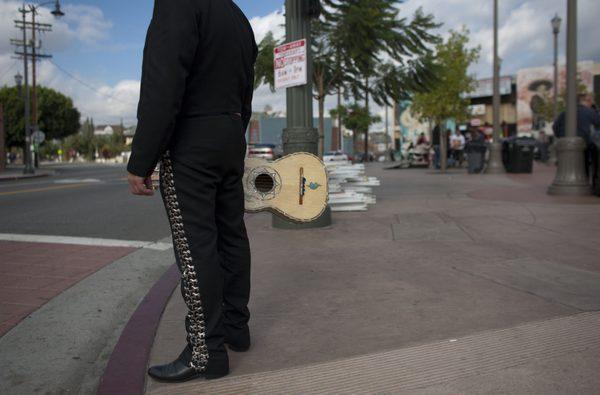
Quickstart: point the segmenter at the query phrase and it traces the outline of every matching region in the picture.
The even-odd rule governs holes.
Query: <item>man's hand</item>
[[[154,191],[152,185],[151,177],[147,177],[145,178],[141,177],[128,173],[128,181],[130,189],[133,195],[144,196],[154,196]]]

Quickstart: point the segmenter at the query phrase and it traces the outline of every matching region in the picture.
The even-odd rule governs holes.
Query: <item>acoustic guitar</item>
[[[294,153],[272,162],[256,158],[250,158],[246,160],[246,168],[243,180],[245,195],[245,206],[247,212],[269,211],[295,222],[304,223],[313,221],[319,218],[327,207],[329,194],[328,185],[328,176],[323,162],[317,157],[308,153]]]
[[[314,221],[322,215],[327,207],[329,194],[328,183],[328,176],[323,162],[317,157],[308,153],[294,153],[272,162],[257,158],[250,158],[246,159],[243,182],[245,197],[245,208],[247,212],[269,211],[294,222],[303,223]],[[156,189],[159,184],[159,174],[158,166],[152,177],[153,185]]]

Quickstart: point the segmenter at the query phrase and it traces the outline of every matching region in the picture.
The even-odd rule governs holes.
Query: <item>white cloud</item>
[[[549,65],[552,61],[552,39],[550,21],[556,12],[566,20],[566,0],[501,0],[500,5],[500,55],[503,59],[503,74],[514,74],[519,68]],[[103,94],[96,93],[60,72],[54,65],[44,61],[40,67],[40,82],[72,96],[84,116],[92,116],[100,122],[117,122],[121,117],[127,122],[135,122],[135,114],[139,92],[139,81],[121,81],[111,86],[99,81],[88,81]],[[490,77],[492,68],[492,0],[481,1],[461,0],[408,0],[399,6],[402,17],[408,17],[420,6],[425,12],[434,14],[436,20],[444,24],[439,33],[446,37],[449,30],[465,26],[471,31],[471,42],[473,46],[481,45],[482,53],[480,62],[471,69],[480,78]],[[54,24],[53,32],[43,36],[44,46],[49,52],[60,51],[78,44],[87,47],[91,45],[106,47],[114,44],[109,41],[112,24],[98,7],[82,5],[65,6],[66,17],[57,21],[49,13],[49,9],[43,9],[40,15],[40,21]],[[600,61],[600,46],[596,44],[600,34],[600,23],[596,20],[600,12],[600,2],[596,0],[579,0],[579,59]],[[258,42],[270,31],[274,31],[276,38],[282,39],[285,35],[283,10],[276,10],[269,14],[250,19]],[[18,37],[19,31],[13,27],[13,21],[21,15],[16,11],[21,3],[11,0],[0,0],[0,37]],[[285,91],[272,92],[264,85],[255,92],[254,108],[259,111],[269,104],[276,111],[285,112]],[[12,48],[6,39],[0,39],[0,84],[13,84],[13,75],[23,67],[19,63],[3,76],[1,75],[16,61],[11,59]],[[561,58],[564,58],[565,28],[564,22],[560,38]],[[326,100],[327,112],[337,104],[333,95]],[[373,112],[383,116],[383,108],[374,107]],[[375,125],[374,129],[382,129],[382,125]]]
[[[55,65],[45,60],[39,64],[38,73],[39,84],[55,89],[72,98],[83,117],[92,116],[99,122],[117,122],[122,118],[126,124],[135,123],[135,116],[139,94],[140,81],[121,80],[112,86],[100,81],[87,81],[83,84],[77,80],[87,80],[75,73],[73,79],[61,71]],[[52,32],[43,34],[40,38],[43,42],[43,48],[48,52],[59,52],[77,45],[81,45],[87,48],[91,46],[106,46],[109,41],[112,22],[106,19],[102,10],[94,6],[69,4],[64,7],[65,16],[60,19],[54,18],[47,7],[40,7],[37,20],[42,23],[51,23],[53,27]],[[10,0],[2,0],[0,4],[0,41],[0,85],[14,85],[14,75],[18,72],[23,73],[22,61],[11,59],[14,48],[9,43],[8,38],[20,38],[21,31],[15,28],[13,20],[22,18],[18,10],[23,4]]]
[[[552,47],[553,43],[550,21],[556,13],[566,21],[566,0],[501,0],[499,4],[499,53],[503,60],[503,74],[515,74],[520,68],[551,65],[553,53]],[[481,45],[482,55],[479,63],[471,69],[481,79],[492,75],[493,4],[492,0],[474,2],[466,0],[409,0],[400,7],[404,15],[409,15],[421,6],[425,12],[434,14],[437,21],[444,23],[440,31],[443,35],[450,29],[456,30],[465,25],[471,31],[471,42],[474,46]],[[597,17],[600,13],[600,3],[596,0],[579,0],[579,60],[600,60],[600,50],[596,38],[600,33],[600,26],[597,21]],[[564,21],[559,43],[561,55],[565,53],[565,26]]]
[[[285,36],[285,16],[282,10],[277,10],[265,16],[260,16],[251,18],[250,21],[254,31],[256,41],[259,42],[265,37],[268,32],[273,32],[276,39],[283,39]]]

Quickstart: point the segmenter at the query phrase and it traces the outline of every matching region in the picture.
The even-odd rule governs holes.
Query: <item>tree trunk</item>
[[[369,128],[366,129],[364,133],[365,133],[364,146],[364,162],[369,162]],[[370,116],[369,105],[369,79],[367,76],[365,79],[365,105],[366,111],[368,116]]]
[[[443,128],[441,122],[439,123],[440,127],[440,164],[441,172],[444,173],[447,171],[447,161],[448,145],[447,134],[445,126],[445,124]]]

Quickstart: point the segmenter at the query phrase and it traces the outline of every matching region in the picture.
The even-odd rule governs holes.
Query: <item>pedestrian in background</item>
[[[464,158],[464,151],[466,143],[466,139],[460,130],[456,129],[452,135],[450,141],[451,151],[452,155],[451,156],[453,161],[455,165],[462,167]]]
[[[584,152],[585,167],[587,176],[590,177],[590,169],[592,161],[592,155],[591,138],[592,128],[600,129],[600,115],[597,111],[593,109],[594,103],[594,96],[589,93],[578,94],[577,119],[577,136],[582,138],[586,144],[586,148]],[[553,126],[554,133],[558,138],[562,138],[566,136],[566,113],[562,112],[558,117]]]
[[[432,132],[432,145],[434,153],[433,162],[434,168],[436,169],[440,169],[440,152],[441,154],[440,148],[441,134],[440,132],[441,130],[439,126],[435,126],[435,127]]]

